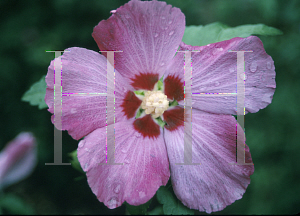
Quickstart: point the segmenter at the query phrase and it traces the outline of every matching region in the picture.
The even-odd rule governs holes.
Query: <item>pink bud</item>
[[[5,147],[0,153],[0,189],[1,189],[24,179],[32,172],[37,162],[37,157],[35,137],[31,133],[25,132],[21,132],[15,139],[8,143]]]

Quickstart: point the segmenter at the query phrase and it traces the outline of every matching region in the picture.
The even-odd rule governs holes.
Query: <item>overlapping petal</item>
[[[22,180],[28,176],[33,170],[37,162],[36,142],[34,137],[31,133],[27,133],[23,132],[18,135],[13,141],[9,142],[5,148],[0,152],[0,190],[3,188]]]
[[[229,115],[223,115],[209,114],[193,109],[192,120],[192,163],[202,163],[199,165],[177,165],[174,163],[184,163],[184,126],[177,127],[177,130],[164,130],[164,136],[167,148],[170,164],[172,185],[176,196],[188,207],[209,213],[213,211],[219,211],[223,209],[228,205],[241,198],[247,187],[250,182],[250,176],[254,171],[254,165],[230,165],[236,161],[236,138],[241,139],[244,134],[242,128],[238,125],[236,134],[236,121],[234,117]],[[247,163],[251,163],[252,161],[248,146],[244,149],[246,153],[245,157]],[[238,146],[239,151],[244,151],[243,146]]]
[[[143,137],[140,133],[136,132],[133,127],[133,119],[123,122],[115,123],[115,163],[122,163],[125,165],[103,165],[99,163],[106,163],[106,128],[101,128],[94,131],[87,136],[79,143],[78,152],[78,159],[84,171],[86,172],[89,185],[96,196],[102,202],[109,208],[115,208],[119,206],[125,201],[131,205],[139,205],[145,203],[154,196],[158,188],[162,185],[166,185],[170,176],[169,165],[166,148],[164,142],[161,128],[161,135],[156,138]],[[107,137],[107,139],[113,139],[113,137]]]
[[[185,16],[178,8],[174,8],[164,2],[154,1],[145,2],[134,0],[117,9],[115,13],[107,20],[103,20],[95,27],[92,35],[97,43],[100,50],[107,50],[124,51],[120,53],[115,53],[115,65],[117,70],[126,77],[133,79],[135,75],[150,73],[157,74],[161,77],[170,61],[173,57],[182,39],[185,27]]]
[[[68,130],[69,134],[75,139],[79,139],[96,129],[106,125],[107,94],[107,88],[111,88],[114,86],[107,86],[107,59],[102,55],[96,52],[82,48],[73,47],[75,48],[69,48],[61,57],[62,66],[61,70],[62,78],[62,106],[59,104],[55,105],[57,110],[62,110],[62,128],[57,128],[63,130]],[[116,70],[115,72],[115,118],[116,122],[126,119],[121,105],[125,96],[129,90],[134,90],[122,77]],[[45,100],[51,113],[54,113],[54,59],[49,67],[46,79],[47,86]],[[52,121],[54,124],[54,114],[52,117]],[[103,94],[94,94],[96,93],[105,93]],[[109,63],[108,67],[112,67]],[[59,127],[57,123],[55,127]]]
[[[220,42],[200,47],[194,47],[181,43],[180,50],[201,50],[197,53],[192,53],[192,95],[193,107],[207,112],[221,114],[236,114],[236,107],[237,99],[236,94],[222,94],[225,93],[237,93],[237,79],[244,80],[244,76],[237,77],[237,56],[236,52],[229,52],[230,50],[235,51],[254,51],[244,53],[245,61],[245,107],[246,113],[251,112],[256,112],[270,104],[276,87],[275,80],[275,69],[273,60],[265,51],[262,43],[258,37],[252,36],[245,38],[234,38],[230,40]],[[167,70],[166,74],[178,76],[184,82],[184,53],[178,53],[175,57]],[[202,93],[221,93],[217,95],[215,94],[199,94]],[[179,104],[184,105],[183,99]]]

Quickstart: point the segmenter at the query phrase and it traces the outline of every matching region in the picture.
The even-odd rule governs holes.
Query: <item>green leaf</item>
[[[137,112],[135,119],[136,117],[136,119],[140,117],[144,111],[144,109],[140,108]]]
[[[43,109],[48,107],[44,100],[46,92],[46,87],[45,76],[43,76],[39,81],[33,84],[27,92],[25,92],[25,93],[21,99],[23,101],[29,102],[32,106],[38,105],[39,110],[40,109]]]
[[[77,150],[74,150],[74,151],[68,154],[72,159],[70,160],[71,164],[73,167],[74,168],[83,173],[85,172],[83,171],[80,164],[78,160],[77,154]]]
[[[146,213],[146,215],[163,215],[164,214],[163,211],[163,207],[164,206],[160,205],[158,206],[152,210]]]
[[[13,214],[22,215],[30,215],[34,214],[34,212],[33,208],[26,203],[19,197],[15,195],[11,194],[4,194],[0,199],[0,205],[2,209],[7,211],[10,214],[15,215]]]
[[[235,27],[230,27],[226,25],[219,22],[215,22],[204,26],[200,25],[201,26],[187,26],[183,38],[183,42],[189,45],[196,46],[203,46],[209,44],[218,42],[231,39],[235,37],[242,37],[244,38],[253,35],[273,36],[283,34],[281,31],[275,28],[267,26],[263,24],[253,24],[243,25]]]
[[[169,102],[169,107],[176,106],[178,105],[178,102],[175,100],[171,102]]]
[[[166,123],[162,120],[160,116],[157,118],[153,120],[163,128]]]
[[[133,92],[137,95],[140,95],[144,96],[144,91],[142,90],[137,90]]]
[[[163,204],[163,210],[164,214],[168,215],[172,214],[181,215],[194,215],[194,210],[188,208],[181,203],[181,201],[180,201],[172,195],[172,193],[165,187],[163,186],[159,188],[156,194],[158,202],[161,204]]]
[[[145,215],[151,203],[152,199],[149,200],[149,201],[144,204],[138,206],[134,206],[130,205],[126,202],[125,203],[127,210],[131,215]]]

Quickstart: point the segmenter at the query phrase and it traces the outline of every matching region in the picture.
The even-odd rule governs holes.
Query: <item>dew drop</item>
[[[88,163],[85,163],[84,167],[84,171],[86,171],[88,167]]]
[[[267,62],[267,68],[270,69],[271,69],[272,65],[271,62]]]
[[[172,24],[172,20],[171,19],[168,23],[169,25]]]
[[[87,152],[89,152],[91,151],[87,148],[83,149]]]
[[[219,86],[221,84],[217,81],[215,81],[214,85],[217,86]]]
[[[117,195],[120,191],[121,185],[119,184],[114,188],[114,191]]]
[[[130,18],[130,17],[127,13],[125,16],[127,19]]]
[[[160,66],[164,66],[165,64],[163,61],[160,65]]]
[[[149,155],[154,158],[155,158],[155,155],[151,154]]]
[[[166,18],[163,16],[160,18],[164,20]]]
[[[112,13],[112,14],[116,13],[116,10],[111,10],[110,13]]]
[[[75,114],[77,112],[76,108],[72,108],[71,111],[72,114]]]
[[[252,62],[250,66],[250,71],[254,73],[255,71],[256,73],[257,67],[257,63],[256,62]]]
[[[244,80],[244,73],[241,73],[239,76],[241,80]],[[246,79],[246,78],[245,77],[245,79]]]
[[[145,192],[141,191],[139,192],[139,196],[141,199],[145,197],[146,196]]]
[[[139,132],[136,132],[135,135],[138,139],[141,135]]]
[[[111,210],[112,209],[117,207],[117,203],[118,201],[116,197],[112,197],[108,202],[108,206]]]
[[[123,161],[127,164],[131,164],[130,163],[128,159],[126,159]]]
[[[78,147],[80,148],[84,147],[84,146],[86,142],[85,140],[81,140],[79,143]]]
[[[174,31],[171,31],[169,34],[169,36],[173,35],[174,33]]]
[[[229,70],[232,74],[235,70],[235,68],[230,68]]]
[[[121,152],[125,154],[127,153],[127,150],[124,148],[122,148]]]
[[[154,38],[158,37],[158,33],[155,33],[154,37],[156,37]]]
[[[205,90],[205,87],[201,87],[200,90],[201,92]]]
[[[227,100],[229,98],[225,97],[223,98]]]
[[[126,93],[127,91],[127,90],[124,86],[123,88],[123,92]]]

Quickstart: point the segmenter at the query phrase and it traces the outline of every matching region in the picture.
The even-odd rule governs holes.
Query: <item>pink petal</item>
[[[207,112],[221,114],[236,114],[236,95],[227,95],[221,94],[217,95],[207,94],[200,96],[194,93],[236,93],[237,89],[237,54],[234,52],[227,52],[230,50],[238,51],[247,50],[251,50],[254,52],[244,53],[245,61],[245,72],[246,76],[245,85],[245,103],[246,113],[251,112],[256,112],[270,104],[276,87],[275,78],[275,69],[273,60],[265,51],[262,43],[258,37],[253,36],[245,38],[233,38],[233,39],[200,47],[194,47],[181,43],[181,50],[199,50],[202,52],[196,53],[192,53],[192,95],[193,107]],[[184,78],[184,53],[177,53],[171,65],[168,69],[167,74],[176,74],[183,82]],[[184,105],[183,99],[179,104]],[[244,77],[238,77],[238,79],[244,79]]]
[[[106,95],[86,95],[73,94],[76,93],[107,93],[107,59],[98,53],[87,49],[74,47],[67,50],[70,52],[66,52],[61,56],[62,66],[62,93],[74,93],[67,96],[62,96],[62,129],[56,123],[56,127],[61,130],[68,130],[69,134],[75,139],[79,139],[96,129],[106,125],[106,109],[107,99]],[[134,90],[122,77],[116,70],[115,72],[115,121],[117,122],[126,119],[125,114],[121,105],[128,90]],[[47,86],[45,100],[49,107],[48,111],[54,113],[54,108],[53,103],[54,97],[54,59],[49,67],[46,79]],[[56,109],[61,109],[60,103]],[[54,115],[52,117],[52,121],[54,124]]]
[[[24,179],[31,174],[36,164],[37,160],[36,144],[34,136],[30,133],[23,132],[18,135],[13,141],[9,142],[6,146],[0,153],[0,189],[1,189],[10,185],[18,182]]]
[[[172,184],[176,196],[187,206],[192,209],[196,209],[210,213],[213,211],[219,211],[223,209],[228,205],[232,204],[236,200],[241,199],[250,181],[250,176],[254,171],[254,165],[234,165],[228,164],[236,162],[236,121],[234,117],[229,115],[223,115],[209,114],[193,109],[192,118],[192,163],[202,163],[199,165],[175,165],[175,163],[184,163],[184,127],[180,126],[177,130],[172,131],[168,130],[164,130],[164,136],[166,143],[170,164]],[[246,157],[246,163],[252,163],[252,161],[248,146],[245,147]],[[240,126],[238,124],[238,140],[244,135]]]
[[[115,163],[124,163],[124,165],[100,165],[106,162],[106,128],[97,129],[80,141],[78,149],[78,159],[83,169],[87,174],[88,183],[92,190],[99,200],[105,204],[108,208],[115,208],[121,205],[125,201],[131,205],[139,205],[145,203],[154,196],[158,188],[162,185],[166,185],[170,176],[169,167],[169,163],[162,133],[162,128],[160,132],[162,134],[156,138],[145,138],[133,129],[133,119],[123,122],[115,123]]]
[[[148,73],[152,73],[159,74],[160,78],[165,71],[166,67],[174,56],[183,36],[185,27],[185,16],[179,9],[160,1],[149,1],[145,2],[133,0],[117,9],[115,13],[107,20],[103,20],[95,27],[92,35],[97,43],[100,50],[109,50],[124,51],[115,54],[116,64],[116,69],[123,75],[128,78],[132,78],[136,75]]]

